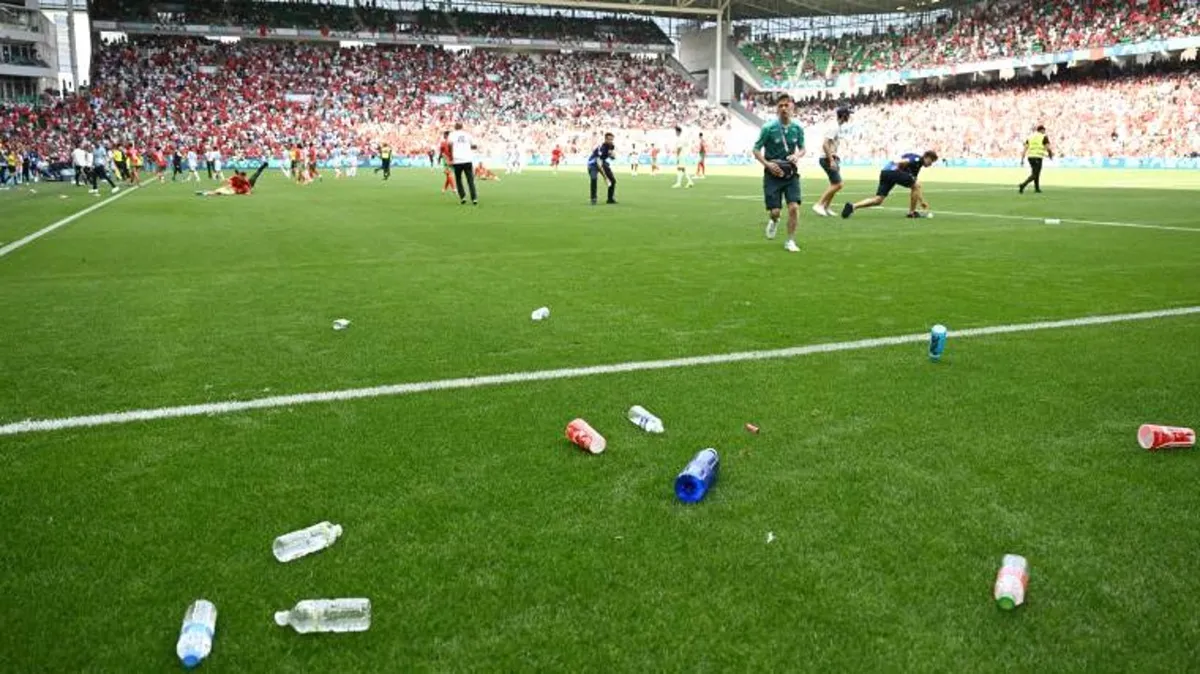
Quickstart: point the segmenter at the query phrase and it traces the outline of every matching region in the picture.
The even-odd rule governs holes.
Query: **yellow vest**
[[[123,152],[119,149],[114,149],[112,152],[112,160],[117,163],[124,161],[125,157]]]
[[[384,148],[381,153],[381,157],[384,159],[391,159],[392,153],[391,148]]]
[[[1046,139],[1046,135],[1042,133],[1034,133],[1026,140],[1027,148],[1027,156],[1031,158],[1043,158],[1047,155]]]

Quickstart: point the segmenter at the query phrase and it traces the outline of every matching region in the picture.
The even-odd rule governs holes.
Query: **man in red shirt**
[[[309,180],[321,180],[323,183],[323,178],[318,171],[317,162],[317,150],[315,143],[309,147],[308,160]]]
[[[165,181],[165,173],[167,165],[164,153],[161,149],[157,149],[152,152],[151,161],[154,163],[156,179],[161,183]]]
[[[452,167],[453,162],[452,151],[452,145],[448,139],[449,135],[449,131],[445,131],[439,146],[439,154],[444,172],[444,181],[442,193],[450,192],[454,192],[456,188],[453,180]]]
[[[659,149],[656,144],[652,144],[650,149],[651,165],[651,171],[652,175],[659,173],[658,161]]]
[[[263,162],[249,179],[243,171],[235,170],[234,174],[224,185],[213,190],[205,191],[197,191],[195,195],[204,197],[217,196],[250,195],[258,179],[268,166],[268,162]]]
[[[551,153],[550,164],[556,175],[561,162],[563,152],[562,151],[561,146],[556,144]]]

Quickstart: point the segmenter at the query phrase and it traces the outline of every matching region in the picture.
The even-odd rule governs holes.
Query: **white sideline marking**
[[[0,257],[3,257],[21,248],[37,239],[58,229],[94,211],[127,195],[141,186],[131,186],[122,189],[120,192],[79,211],[0,248]]]
[[[1160,225],[1135,223],[1087,220],[1071,218],[1058,218],[1064,223],[1072,223],[1096,226],[1100,226],[1177,231],[1200,233],[1200,228],[1196,228]],[[935,214],[940,214],[973,217],[1044,222],[1048,216],[1007,215],[1003,214],[935,210]],[[907,209],[893,207],[877,207],[881,210],[903,211]]]
[[[40,420],[28,420],[0,425],[0,436],[174,418],[225,414],[248,410],[277,408],[316,403],[404,395],[430,391],[440,391],[611,374],[796,357],[814,354],[877,348],[919,342],[929,339],[927,332],[895,336],[800,346],[770,350],[739,352],[649,361],[637,361],[587,367],[534,371],[409,383],[332,391],[275,396],[249,400],[199,404]],[[950,331],[948,336],[960,338],[1148,320],[1169,317],[1200,314],[1200,305],[1173,309],[974,328]]]
[[[1200,228],[1121,222],[1087,220],[1072,218],[1059,218],[1062,223],[1071,223],[1095,226],[1147,229],[1200,233]],[[1049,216],[1007,215],[1003,214],[934,210],[935,214],[942,214],[959,216],[1042,222]],[[726,195],[726,199],[747,200],[761,200],[760,196],[740,195]],[[878,210],[902,211],[907,209],[895,207],[874,207]],[[840,216],[840,208],[834,208],[836,218]],[[942,193],[953,190],[940,190],[936,193]]]

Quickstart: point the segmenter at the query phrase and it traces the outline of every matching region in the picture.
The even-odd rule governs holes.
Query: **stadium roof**
[[[929,11],[967,4],[973,0],[498,0],[505,3],[628,12],[659,14],[705,16],[713,17],[727,8],[727,17],[733,20],[823,16],[839,16],[884,13]]]

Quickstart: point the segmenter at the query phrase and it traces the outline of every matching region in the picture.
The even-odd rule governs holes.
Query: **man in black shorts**
[[[852,204],[846,202],[841,213],[842,218],[848,218],[857,210],[881,205],[896,185],[910,189],[910,207],[907,217],[912,218],[926,217],[917,208],[928,210],[929,206],[923,197],[923,189],[917,179],[922,168],[930,166],[939,159],[935,151],[929,150],[920,155],[913,153],[905,153],[898,160],[888,162],[881,171],[876,196]]]

